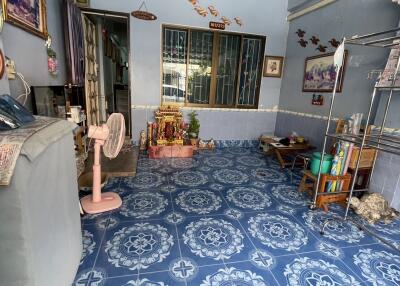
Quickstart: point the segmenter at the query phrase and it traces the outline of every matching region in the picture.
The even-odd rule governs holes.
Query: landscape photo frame
[[[334,88],[336,73],[333,60],[334,56],[334,53],[328,53],[324,54],[305,58],[304,75],[302,91],[305,92],[332,92]],[[348,51],[346,50],[344,54],[343,65],[339,75],[337,87],[336,92],[342,92],[343,86],[343,81],[345,73]]]

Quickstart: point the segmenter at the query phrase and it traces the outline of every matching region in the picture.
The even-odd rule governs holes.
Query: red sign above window
[[[209,28],[214,29],[221,30],[225,30],[225,25],[224,23],[216,22],[210,22],[209,24]]]

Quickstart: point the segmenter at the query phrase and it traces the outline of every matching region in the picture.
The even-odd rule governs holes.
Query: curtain
[[[68,77],[68,84],[79,86],[84,86],[85,78],[85,64],[84,37],[81,13],[80,9],[74,4],[69,0],[65,0],[63,5],[64,9],[64,30],[65,36],[66,54]]]

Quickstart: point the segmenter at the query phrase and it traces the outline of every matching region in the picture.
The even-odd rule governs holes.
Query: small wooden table
[[[273,142],[275,143],[269,143],[271,149],[275,154],[282,168],[284,168],[287,166],[291,166],[292,162],[289,162],[285,161],[284,156],[295,153],[305,152],[314,149],[314,147],[306,143],[297,143],[291,144],[288,146],[283,145],[278,142]]]

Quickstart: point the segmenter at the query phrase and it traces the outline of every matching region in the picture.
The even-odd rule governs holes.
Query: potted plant
[[[197,145],[197,141],[199,133],[200,125],[200,123],[197,117],[198,114],[194,111],[193,111],[189,113],[189,121],[188,134],[192,145]]]

